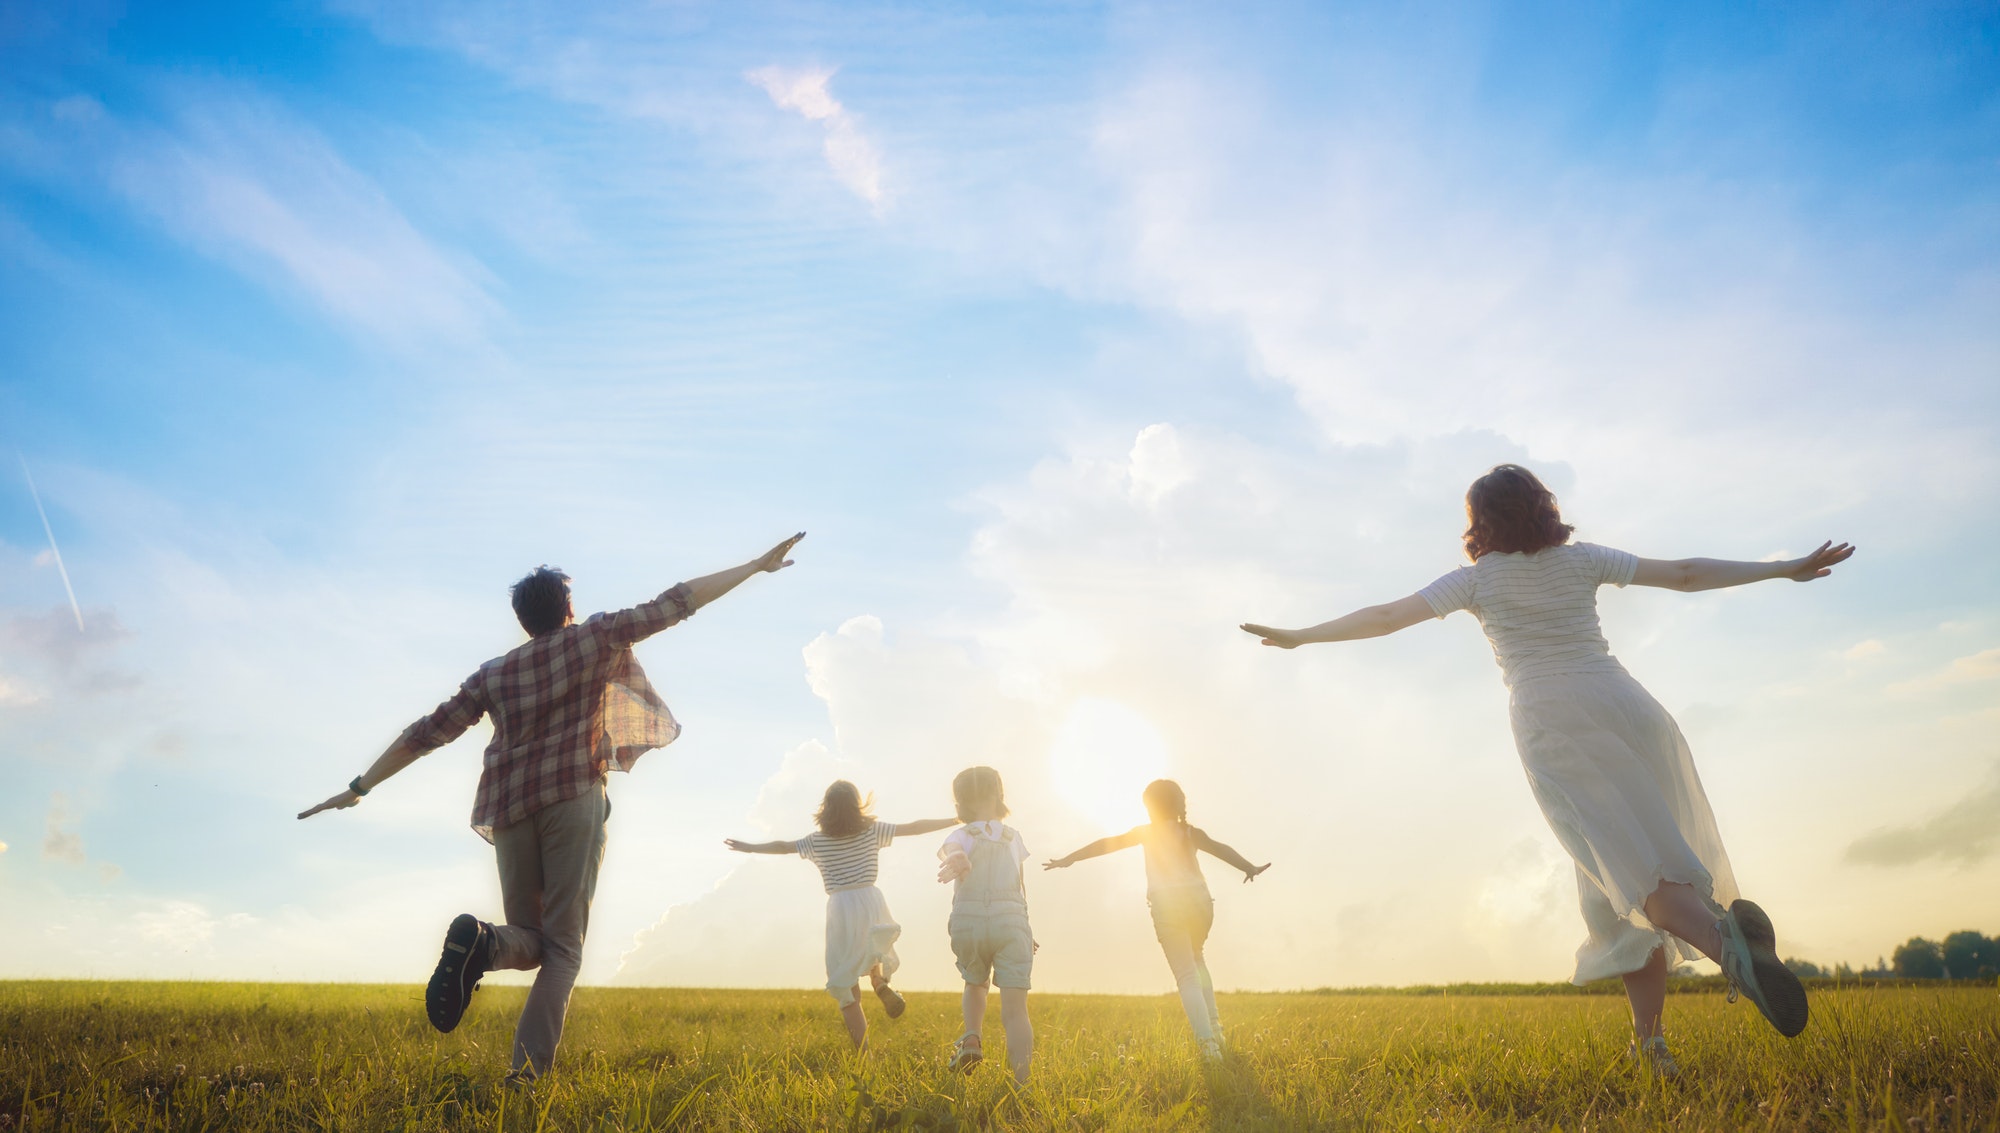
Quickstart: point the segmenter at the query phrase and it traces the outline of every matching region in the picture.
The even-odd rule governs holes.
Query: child
[[[967,1072],[983,1058],[981,1033],[987,1004],[989,981],[1000,988],[1002,1018],[1007,1038],[1008,1063],[1018,1085],[1027,1083],[1033,1050],[1033,1032],[1026,1005],[1035,946],[1029,924],[1022,867],[1029,854],[1018,832],[1000,822],[1008,813],[998,772],[982,765],[961,772],[952,783],[960,829],[951,834],[940,849],[939,882],[954,882],[953,905],[949,920],[950,941],[965,985],[962,1003],[965,1028],[948,1067]]]
[[[1045,869],[1066,868],[1076,862],[1136,845],[1143,846],[1150,908],[1156,934],[1174,976],[1186,1015],[1205,1054],[1213,1060],[1222,1056],[1222,1031],[1203,948],[1213,922],[1213,904],[1195,852],[1200,849],[1242,870],[1246,884],[1270,866],[1252,866],[1240,853],[1187,824],[1185,795],[1177,783],[1163,779],[1150,783],[1141,795],[1152,822],[1123,834],[1099,839],[1066,856],[1046,862]]]
[[[856,785],[844,780],[831,783],[815,816],[818,831],[798,840],[751,843],[726,838],[725,846],[737,852],[772,854],[796,853],[819,866],[828,898],[825,952],[828,991],[838,1002],[852,1042],[858,1050],[864,1045],[868,1026],[859,1001],[859,979],[865,972],[890,1019],[900,1017],[906,1007],[903,998],[889,987],[889,979],[900,965],[893,946],[900,933],[876,884],[879,850],[895,837],[927,834],[956,824],[954,819],[933,819],[899,825],[878,821],[868,812],[873,799],[863,800]]]

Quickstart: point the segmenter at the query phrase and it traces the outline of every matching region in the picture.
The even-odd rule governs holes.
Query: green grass
[[[947,1075],[942,1061],[957,1032],[957,996],[913,992],[905,1019],[887,1024],[870,1001],[873,1051],[851,1054],[830,999],[813,992],[580,989],[573,1002],[560,1065],[530,1094],[501,1087],[520,988],[482,989],[459,1031],[440,1037],[425,1024],[418,987],[156,983],[0,982],[0,1131],[73,1129],[268,1130],[879,1129],[1844,1129],[2000,1130],[2000,998],[1992,987],[1847,987],[1815,992],[1813,1025],[1798,1041],[1783,1041],[1746,1005],[1698,991],[1671,998],[1668,1018],[1684,1078],[1660,1084],[1626,1066],[1623,1005],[1615,996],[1543,994],[1237,994],[1220,998],[1233,1053],[1214,1071],[1197,1059],[1175,998],[1034,995],[1037,1054],[1033,1082],[1017,1093],[992,1061],[970,1076]],[[995,1009],[987,1049],[1002,1050]]]

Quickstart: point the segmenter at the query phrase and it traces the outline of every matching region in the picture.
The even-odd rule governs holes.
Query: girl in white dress
[[[869,812],[873,798],[864,800],[855,784],[841,779],[830,785],[815,816],[817,831],[800,839],[753,843],[725,838],[725,846],[737,852],[765,854],[796,854],[818,865],[828,897],[825,942],[827,990],[838,1001],[851,1040],[857,1049],[864,1045],[868,1028],[859,999],[859,980],[865,973],[890,1019],[900,1017],[906,1005],[888,982],[900,964],[893,946],[901,932],[876,884],[879,850],[898,836],[922,835],[956,825],[956,819],[938,819],[899,824],[877,821]]]
[[[1672,717],[1612,658],[1599,627],[1594,596],[1599,585],[1638,584],[1693,592],[1780,578],[1804,582],[1827,576],[1854,548],[1827,544],[1803,558],[1779,562],[1741,562],[1707,559],[1653,560],[1590,544],[1571,544],[1552,493],[1527,469],[1503,463],[1473,483],[1467,495],[1466,555],[1473,561],[1408,597],[1297,631],[1246,623],[1241,628],[1280,648],[1382,636],[1463,608],[1479,618],[1509,687],[1512,729],[1532,790],[1559,841],[1574,860],[1587,939],[1577,952],[1576,982],[1621,975],[1632,1007],[1635,1036],[1631,1054],[1665,1075],[1675,1072],[1661,1026],[1669,953],[1705,955],[1720,964],[1734,999],[1740,991],[1784,1036],[1796,1036],[1807,1023],[1805,989],[1779,960],[1770,919],[1752,902],[1739,900],[1735,880],[1686,742]]]
[[[1174,977],[1182,1004],[1198,1043],[1210,1060],[1221,1058],[1223,1033],[1204,953],[1205,943],[1213,924],[1214,906],[1196,852],[1207,852],[1242,871],[1246,884],[1270,867],[1254,865],[1228,845],[1217,842],[1187,822],[1185,796],[1177,782],[1161,779],[1148,784],[1141,796],[1151,821],[1121,834],[1099,839],[1065,856],[1045,862],[1044,869],[1057,869],[1136,845],[1142,846],[1147,882],[1147,900],[1160,945]]]

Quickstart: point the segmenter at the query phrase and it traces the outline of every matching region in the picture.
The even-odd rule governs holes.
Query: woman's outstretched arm
[[[1245,883],[1249,882],[1270,867],[1270,862],[1260,866],[1252,864],[1231,846],[1218,842],[1197,827],[1190,831],[1198,848],[1222,860],[1243,872]]]
[[[1044,862],[1044,870],[1066,868],[1078,861],[1100,856],[1138,844],[1145,828],[1139,827],[1120,835],[1109,836],[1094,841],[1063,857]]]
[[[725,839],[724,844],[730,850],[747,853],[779,855],[797,853],[797,841],[774,841],[758,843],[745,842],[734,839]]]
[[[1828,542],[1809,555],[1796,559],[1772,562],[1751,562],[1698,558],[1667,560],[1640,559],[1632,580],[1633,584],[1691,592],[1722,588],[1781,578],[1807,582],[1830,575],[1832,567],[1849,559],[1856,548],[1846,543],[1836,545]]]
[[[949,828],[960,824],[956,818],[918,820],[914,822],[896,824],[895,837],[922,835]]]
[[[1430,604],[1419,594],[1413,594],[1393,602],[1368,607],[1306,629],[1286,630],[1247,622],[1239,628],[1263,639],[1262,644],[1288,649],[1304,644],[1341,641],[1385,636],[1435,616]]]

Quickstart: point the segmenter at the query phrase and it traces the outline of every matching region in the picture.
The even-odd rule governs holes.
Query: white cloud
[[[1951,689],[1956,687],[2000,679],[2000,648],[1992,648],[1954,659],[1942,668],[1931,673],[1890,685],[1890,692],[1906,695],[1932,693]]]
[[[1860,661],[1879,656],[1884,653],[1887,647],[1881,640],[1871,638],[1857,643],[1842,652],[1841,657],[1851,661]]]
[[[77,817],[70,812],[66,796],[61,792],[55,792],[46,816],[46,830],[42,848],[42,858],[80,866],[87,861],[83,840],[80,834],[70,827]]]
[[[1194,821],[1254,859],[1278,863],[1252,887],[1216,863],[1208,871],[1221,908],[1211,962],[1223,986],[1280,987],[1407,981],[1444,969],[1458,977],[1559,975],[1573,941],[1512,922],[1496,927],[1478,920],[1481,881],[1467,866],[1532,838],[1539,820],[1505,755],[1497,684],[1475,647],[1429,667],[1421,689],[1395,677],[1378,652],[1272,656],[1233,627],[1250,614],[1324,614],[1349,595],[1451,566],[1449,529],[1430,552],[1384,507],[1310,524],[1273,523],[1340,489],[1370,488],[1396,498],[1427,478],[1411,456],[1350,449],[1301,459],[1229,438],[1156,423],[1112,451],[1090,448],[981,494],[988,517],[969,547],[971,571],[995,589],[997,604],[929,625],[858,616],[806,648],[807,679],[829,713],[837,742],[794,749],[756,804],[761,826],[786,837],[801,832],[825,782],[841,774],[878,793],[887,819],[949,814],[948,780],[973,763],[999,767],[1019,826],[1039,862],[1135,821],[1143,783],[1163,773],[1184,783]],[[672,909],[625,954],[620,981],[819,985],[818,899],[813,868],[792,858],[741,862],[712,893]],[[1039,941],[1037,987],[1152,993],[1171,985],[1146,918],[1141,864],[1130,854],[1028,879]],[[933,838],[884,851],[881,884],[903,927],[903,981],[914,987],[954,986],[943,927],[950,895],[934,883]],[[1465,683],[1484,690],[1493,718],[1440,717],[1424,707]],[[1444,800],[1426,785],[1445,775],[1472,794]],[[1328,583],[1325,564],[1353,563],[1351,578]],[[1393,878],[1366,863],[1397,860]]]
[[[765,91],[779,108],[792,110],[809,120],[821,124],[825,133],[822,152],[837,181],[879,211],[885,202],[881,158],[875,146],[861,131],[855,117],[828,90],[834,70],[821,68],[792,68],[770,65],[747,72],[745,78]]]
[[[113,609],[92,609],[83,629],[78,628],[67,605],[31,614],[0,609],[0,653],[8,667],[17,670],[12,680],[0,673],[0,703],[34,704],[53,697],[74,698],[128,692],[139,684],[139,677],[112,663],[114,655],[132,638]]]
[[[1944,679],[1953,683],[1989,680],[2000,677],[2000,647],[1982,651],[1972,655],[1955,659],[1945,671]]]
[[[246,91],[220,86],[187,86],[178,92],[179,114],[163,127],[108,120],[68,118],[79,142],[103,154],[104,172],[112,186],[179,239],[253,278],[304,298],[340,324],[392,345],[411,349],[434,337],[458,344],[477,342],[497,312],[478,264],[438,247],[414,226],[373,180],[355,169],[326,137],[283,107]]]

